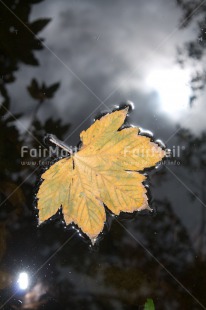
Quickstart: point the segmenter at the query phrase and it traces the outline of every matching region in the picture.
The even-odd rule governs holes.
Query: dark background
[[[205,186],[206,156],[205,93],[206,1],[174,0],[145,1],[141,0],[117,1],[80,0],[76,1],[0,0],[0,175],[0,309],[143,309],[147,298],[152,298],[156,309],[206,309],[205,289],[206,285],[206,225],[206,203]],[[151,131],[156,139],[161,139],[172,151],[172,156],[157,168],[148,172],[148,193],[153,213],[123,214],[117,220],[108,212],[105,228],[95,247],[91,247],[88,238],[79,236],[76,227],[65,228],[61,212],[57,213],[52,220],[38,227],[35,197],[42,169],[38,164],[43,158],[32,158],[27,152],[22,159],[21,147],[40,148],[46,133],[51,133],[73,146],[78,145],[80,132],[85,129],[102,113],[109,112],[126,103],[131,107],[127,122]],[[25,290],[20,290],[17,280],[20,272],[27,272],[30,286]],[[56,160],[54,155],[49,160]]]

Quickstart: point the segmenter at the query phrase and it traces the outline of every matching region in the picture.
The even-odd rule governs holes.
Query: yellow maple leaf
[[[38,200],[39,217],[40,223],[51,217],[61,206],[66,224],[75,223],[86,233],[94,244],[96,238],[103,229],[106,218],[104,204],[117,216],[121,211],[128,212],[149,208],[146,193],[146,189],[142,183],[146,177],[137,171],[153,166],[165,156],[165,152],[156,144],[151,142],[150,138],[144,136],[138,135],[139,129],[135,127],[120,129],[124,122],[127,114],[128,109],[113,112],[104,116],[100,120],[96,120],[94,124],[80,135],[82,143],[81,149],[67,158],[63,158],[51,166],[42,176],[44,180],[39,189],[37,196]]]

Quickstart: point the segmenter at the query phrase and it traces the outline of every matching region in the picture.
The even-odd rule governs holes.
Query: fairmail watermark
[[[62,158],[70,156],[78,152],[80,147],[76,147],[68,146],[64,148],[61,148],[57,146],[50,146],[46,148],[40,145],[36,148],[30,148],[27,146],[22,146],[21,149],[21,165],[26,166],[45,165],[45,166],[49,165],[53,162],[55,158]]]
[[[21,165],[49,165],[53,162],[54,158],[62,158],[72,156],[81,150],[81,147],[66,146],[64,144],[60,146],[54,146],[44,147],[40,145],[36,148],[30,148],[27,146],[21,146]],[[155,143],[153,147],[146,147],[142,146],[135,148],[129,145],[125,147],[118,152],[120,153],[116,152],[114,147],[114,156],[118,156],[124,160],[124,158],[129,158],[132,160],[143,160],[147,158],[151,158],[161,151],[159,147]],[[164,155],[163,160],[159,162],[159,165],[181,165],[181,159],[183,155],[183,151],[185,150],[185,146],[174,145],[171,149],[167,148],[162,151]],[[101,151],[101,155],[106,158],[111,152],[111,148]]]

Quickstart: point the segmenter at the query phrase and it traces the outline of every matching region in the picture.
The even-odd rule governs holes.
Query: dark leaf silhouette
[[[41,39],[36,38],[35,35],[45,27],[49,23],[50,19],[42,19],[36,20],[32,22],[29,21],[29,16],[31,9],[31,5],[42,1],[29,1],[25,2],[22,9],[22,1],[11,0],[6,4],[12,7],[13,14],[0,2],[0,20],[1,24],[0,39],[0,71],[3,78],[3,86],[7,83],[13,82],[15,78],[13,73],[18,69],[19,63],[23,62],[23,63],[36,66],[38,64],[38,60],[34,54],[34,50],[39,50],[43,48],[41,43]],[[26,28],[28,27],[34,34],[33,34]],[[23,22],[22,24],[20,20]]]
[[[203,61],[206,51],[206,15],[205,13],[206,5],[205,3],[199,0],[177,0],[177,4],[181,7],[183,14],[180,28],[184,28],[189,26],[193,22],[196,27],[197,32],[196,37],[192,40],[187,42],[182,46],[177,48],[177,55],[178,61],[181,66],[189,64],[189,65],[194,67],[194,72],[191,79],[190,83],[192,94],[189,100],[190,107],[192,107],[194,103],[200,94],[204,90],[206,81],[205,74],[205,65]],[[202,67],[202,69],[198,68]]]
[[[39,85],[36,79],[32,79],[31,83],[27,88],[29,92],[32,97],[33,98],[40,101],[41,102],[45,101],[44,100],[53,98],[54,95],[58,88],[59,88],[60,84],[61,83],[55,83],[49,86],[46,86],[45,83],[41,83],[43,84]]]
[[[36,34],[42,30],[50,21],[52,19],[46,18],[42,19],[39,19],[31,23],[30,26],[31,31],[35,33]]]
[[[60,85],[60,83],[55,83],[53,84],[46,89],[46,94],[47,98],[53,98],[55,92],[56,92]]]

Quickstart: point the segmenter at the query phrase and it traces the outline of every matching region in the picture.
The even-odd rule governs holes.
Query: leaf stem
[[[73,150],[62,141],[55,137],[54,135],[50,134],[48,138],[49,141],[59,147],[66,151],[71,155],[73,154]]]

